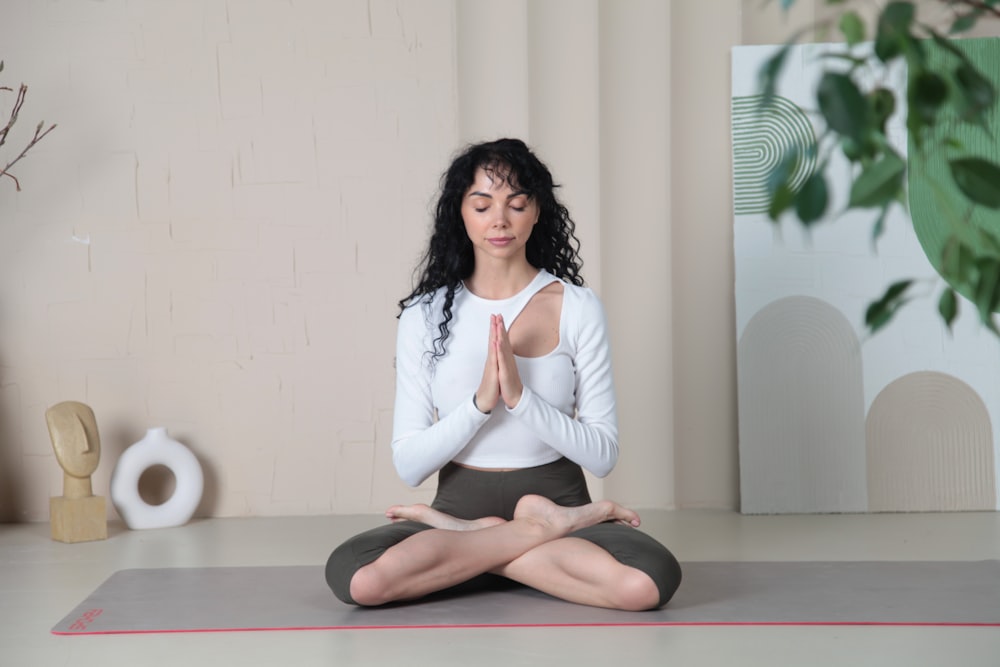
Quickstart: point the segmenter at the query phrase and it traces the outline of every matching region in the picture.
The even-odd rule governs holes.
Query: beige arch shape
[[[881,391],[870,408],[866,426],[869,508],[875,512],[996,510],[997,502],[992,429],[988,410],[979,395],[968,385],[955,377],[939,372],[921,371],[898,378]]]
[[[778,300],[762,308],[746,326],[738,345],[738,401],[742,512],[757,513],[864,512],[868,507],[865,465],[864,402],[860,344],[852,326],[838,310],[820,298],[795,296]]]

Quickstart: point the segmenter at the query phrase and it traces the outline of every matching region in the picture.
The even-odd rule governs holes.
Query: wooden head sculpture
[[[63,494],[65,498],[72,499],[84,498],[92,495],[91,475],[96,471],[100,457],[100,443],[95,416],[91,408],[85,404],[73,401],[66,401],[53,406],[46,411],[46,422],[57,460],[64,472]]]

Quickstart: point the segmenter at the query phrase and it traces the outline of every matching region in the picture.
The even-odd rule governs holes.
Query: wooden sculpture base
[[[105,497],[101,496],[90,496],[82,498],[68,498],[61,496],[50,498],[50,516],[52,539],[60,542],[73,543],[107,539],[107,522]]]

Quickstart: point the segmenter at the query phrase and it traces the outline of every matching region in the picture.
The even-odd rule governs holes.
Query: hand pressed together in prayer
[[[491,315],[491,319],[488,354],[482,380],[475,397],[476,405],[480,411],[487,413],[493,410],[501,399],[506,407],[513,409],[519,403],[523,389],[515,358],[502,315]]]

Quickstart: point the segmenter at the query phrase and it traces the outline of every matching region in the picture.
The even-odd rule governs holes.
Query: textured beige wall
[[[206,495],[199,514],[221,516],[378,512],[391,502],[428,499],[433,488],[410,490],[397,480],[389,462],[396,300],[405,293],[426,236],[431,201],[441,169],[461,142],[514,133],[525,136],[550,163],[579,222],[587,279],[609,304],[622,398],[623,461],[607,482],[608,490],[639,507],[674,505],[670,303],[669,6],[655,0],[537,0],[503,5],[475,0],[260,2],[121,0],[43,3],[9,0],[0,29],[5,83],[27,80],[32,90],[11,144],[21,144],[37,119],[60,125],[16,170],[25,190],[0,182],[0,520],[43,520],[62,479],[45,430],[44,409],[60,400],[84,400],[97,414],[105,455],[94,488],[105,495],[116,456],[152,426],[162,426],[197,453],[206,468]]]
[[[389,459],[396,301],[405,292],[427,232],[431,202],[440,172],[459,143],[507,134],[524,135],[551,165],[580,227],[586,276],[609,307],[621,405],[623,459],[602,490],[637,507],[737,507],[738,479],[729,117],[730,49],[735,44],[777,42],[821,14],[822,0],[801,0],[787,18],[756,0],[521,0],[349,0],[304,2],[199,0],[5,1],[0,29],[1,86],[25,80],[32,90],[10,145],[22,144],[38,119],[61,125],[18,168],[24,191],[0,181],[0,520],[43,520],[61,479],[44,426],[44,408],[63,400],[84,400],[96,410],[105,450],[94,488],[104,494],[116,456],[150,426],[163,426],[197,453],[206,467],[208,489],[200,513],[221,516],[377,512],[390,502],[427,499],[433,489],[409,490],[395,478]]]
[[[619,2],[605,2],[601,8],[601,111],[600,156],[602,172],[601,205],[601,241],[604,270],[602,281],[608,315],[613,326],[612,339],[617,376],[622,455],[619,466],[623,473],[609,477],[606,487],[608,495],[635,506],[673,507],[675,503],[673,421],[674,394],[671,263],[672,242],[670,105],[671,59],[669,40],[671,21],[669,7],[660,1],[631,2],[639,11],[621,12]]]
[[[741,1],[733,0],[706,3],[683,1],[672,3],[672,109],[673,173],[671,202],[673,215],[673,315],[677,504],[689,507],[736,507],[738,500],[738,462],[736,444],[736,360],[731,184],[731,146],[729,122],[730,76],[730,48],[739,41]]]
[[[62,400],[84,400],[97,414],[104,450],[94,489],[106,495],[111,469],[119,453],[152,426],[162,426],[195,451],[205,465],[207,492],[200,513],[226,516],[368,511],[413,495],[392,475],[387,453],[391,417],[396,300],[404,294],[426,234],[430,196],[458,138],[454,41],[455,9],[452,1],[376,2],[80,1],[55,2],[5,1],[0,30],[5,83],[28,81],[29,96],[10,146],[22,144],[38,119],[60,125],[17,169],[23,192],[4,179],[0,192],[0,518],[45,520],[49,496],[60,493],[61,473],[53,458],[43,416],[45,408]]]

